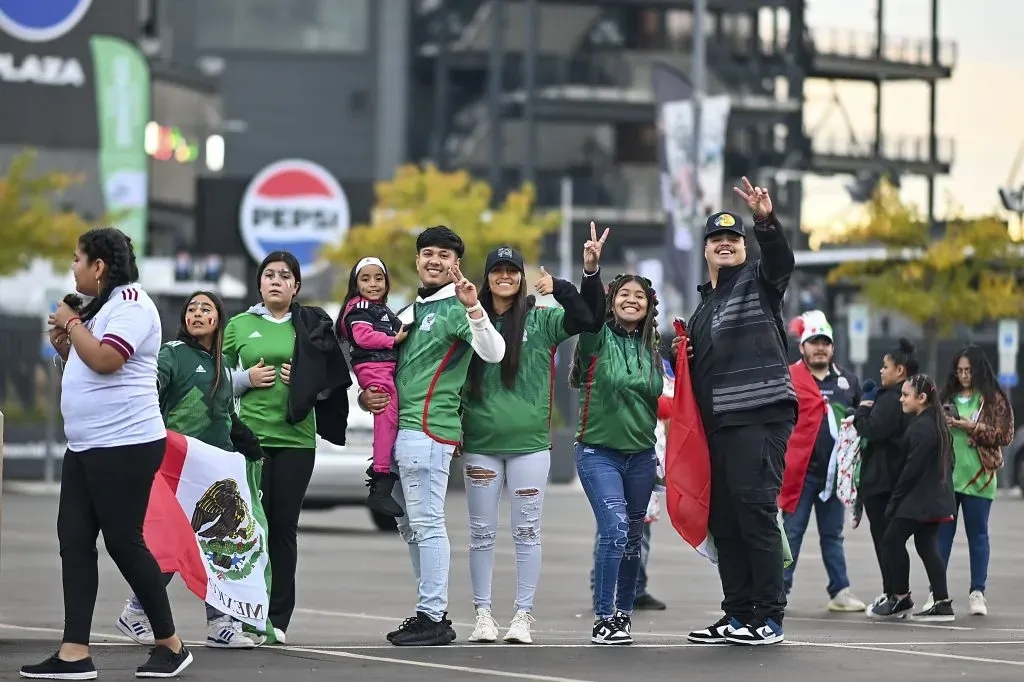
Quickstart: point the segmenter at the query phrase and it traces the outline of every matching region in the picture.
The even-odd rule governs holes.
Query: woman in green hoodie
[[[640,563],[640,547],[644,518],[657,478],[656,438],[657,406],[664,387],[663,362],[658,349],[657,300],[649,279],[624,273],[609,283],[604,326],[596,333],[581,333],[575,348],[569,385],[580,390],[579,424],[576,437],[576,458],[579,477],[595,514],[599,537],[594,569],[596,614],[591,641],[598,644],[632,644],[630,617],[633,607]]]

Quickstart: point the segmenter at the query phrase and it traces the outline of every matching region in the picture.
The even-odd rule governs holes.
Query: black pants
[[[948,593],[945,564],[939,551],[938,536],[939,524],[934,522],[922,522],[899,518],[890,519],[884,538],[885,563],[889,576],[888,581],[892,589],[889,594],[903,595],[910,593],[910,561],[906,546],[907,540],[913,535],[917,552],[924,565],[935,601],[948,599]]]
[[[66,453],[63,461],[57,527],[61,558],[65,614],[64,643],[88,645],[98,588],[98,553],[96,541],[101,530],[107,551],[134,592],[150,620],[156,640],[165,639],[174,635],[175,629],[163,578],[158,564],[143,540],[143,525],[149,501],[151,486],[164,457],[165,439],[150,443]]]
[[[894,594],[893,587],[889,580],[889,574],[886,568],[886,555],[884,539],[889,525],[889,520],[885,513],[890,499],[890,493],[884,493],[863,498],[863,506],[869,522],[871,536],[882,579],[882,593],[888,595]]]
[[[267,458],[263,463],[261,484],[262,502],[268,525],[269,556],[272,574],[269,614],[273,627],[287,631],[295,606],[296,597],[295,580],[297,565],[297,529],[302,503],[313,472],[315,449],[273,448],[264,448]]]
[[[777,519],[777,501],[783,476],[787,443],[795,424],[791,421],[746,426],[726,427],[713,432],[709,439],[712,484],[709,521],[709,529],[718,552],[718,567],[724,595],[722,608],[725,613],[745,623],[761,622],[770,619],[782,624],[786,602],[784,583],[784,549]]]

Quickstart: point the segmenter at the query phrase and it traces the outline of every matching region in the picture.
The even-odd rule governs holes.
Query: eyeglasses
[[[968,376],[972,374],[971,368],[956,368],[955,373],[961,376]]]

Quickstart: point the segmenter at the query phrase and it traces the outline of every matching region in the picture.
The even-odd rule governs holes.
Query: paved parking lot
[[[594,525],[584,495],[572,486],[551,490],[545,507],[544,566],[536,608],[535,645],[467,645],[473,614],[469,588],[465,500],[454,492],[448,504],[453,550],[450,611],[460,638],[452,646],[426,649],[395,648],[383,636],[413,610],[414,594],[407,550],[396,536],[375,532],[362,509],[305,513],[300,538],[299,603],[286,646],[240,652],[210,651],[198,644],[205,636],[201,604],[176,581],[172,585],[174,611],[182,636],[195,644],[196,662],[185,675],[190,679],[330,680],[407,681],[499,678],[561,682],[618,682],[627,677],[648,682],[711,678],[787,682],[828,677],[829,681],[975,679],[996,682],[1024,680],[1024,501],[1012,497],[997,501],[992,516],[993,555],[988,588],[991,616],[984,618],[961,615],[949,625],[871,623],[863,615],[826,613],[825,578],[811,528],[786,621],[787,644],[768,648],[702,648],[685,643],[686,631],[716,619],[720,593],[714,569],[681,542],[664,520],[655,526],[649,589],[670,606],[667,611],[634,614],[634,647],[602,648],[588,644],[591,619],[588,580]],[[5,491],[0,569],[0,680],[17,679],[17,667],[51,654],[60,635],[63,613],[55,529],[56,497],[44,494],[25,494]],[[101,585],[94,626],[96,659],[102,680],[129,680],[147,652],[117,636],[113,626],[128,589],[101,546]],[[867,601],[880,589],[866,528],[847,531],[847,553],[854,590]],[[514,592],[514,562],[510,536],[501,536],[495,571],[495,615],[504,626],[511,617]],[[968,582],[966,544],[960,537],[950,567],[950,585],[958,608],[965,613]],[[914,561],[913,586],[922,601],[927,589],[923,568]]]

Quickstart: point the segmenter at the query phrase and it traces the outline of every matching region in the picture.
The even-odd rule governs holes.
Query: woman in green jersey
[[[276,640],[282,644],[295,606],[295,576],[297,564],[297,527],[302,504],[314,468],[316,428],[315,414],[311,411],[295,424],[288,420],[290,393],[293,389],[292,366],[297,334],[292,304],[301,287],[301,271],[297,259],[289,252],[277,251],[269,254],[260,265],[258,275],[261,302],[230,319],[225,330],[224,361],[227,366],[238,369],[233,373],[234,393],[240,397],[240,417],[256,434],[266,454],[261,479],[262,502],[268,523],[269,554],[273,573],[271,584],[269,615]]]
[[[657,459],[655,454],[657,407],[664,385],[657,327],[657,300],[649,279],[625,273],[609,283],[604,326],[597,333],[582,333],[577,341],[570,373],[570,386],[580,389],[580,407],[576,446],[577,471],[596,518],[599,537],[594,569],[595,619],[591,641],[598,644],[632,644],[630,627],[640,564],[640,546],[646,510],[656,482]]]
[[[509,246],[498,247],[488,255],[480,301],[494,325],[505,340],[505,354],[500,364],[488,364],[475,355],[471,361],[462,403],[462,441],[470,531],[470,568],[477,621],[470,642],[496,642],[499,628],[491,613],[493,560],[501,491],[507,484],[517,571],[516,611],[504,640],[516,643],[531,643],[532,608],[541,567],[541,513],[549,472],[551,395],[555,351],[559,344],[582,331],[594,331],[603,319],[604,295],[598,271],[600,252],[609,230],[598,240],[592,223],[592,239],[585,245],[582,296],[569,281],[555,279],[545,272],[534,288],[542,295],[552,294],[562,308],[536,308],[534,296],[527,296],[523,256]]]
[[[213,292],[199,291],[189,296],[182,307],[176,339],[163,345],[157,358],[157,387],[161,412],[167,429],[196,439],[225,451],[236,450],[233,438],[241,445],[247,439],[238,437],[248,431],[235,416],[230,376],[222,361],[223,304]],[[214,648],[253,648],[265,639],[256,633],[243,633],[241,622],[206,604],[207,629],[206,646]],[[138,643],[152,646],[154,642],[153,630],[141,604],[133,594],[116,623],[117,629]],[[244,449],[248,458],[259,461],[263,454],[257,445]],[[167,584],[173,577],[173,573],[164,574]]]
[[[970,570],[969,610],[972,615],[987,615],[986,586],[990,551],[988,527],[990,509],[996,494],[996,472],[1002,464],[1002,448],[1010,444],[1014,434],[1013,411],[983,351],[975,345],[969,345],[956,354],[941,397],[953,438],[954,463],[953,478],[957,510],[953,520],[939,527],[939,544],[942,557],[947,567],[957,527],[957,520],[962,515],[969,548]],[[932,601],[930,597],[924,609],[930,608]]]

